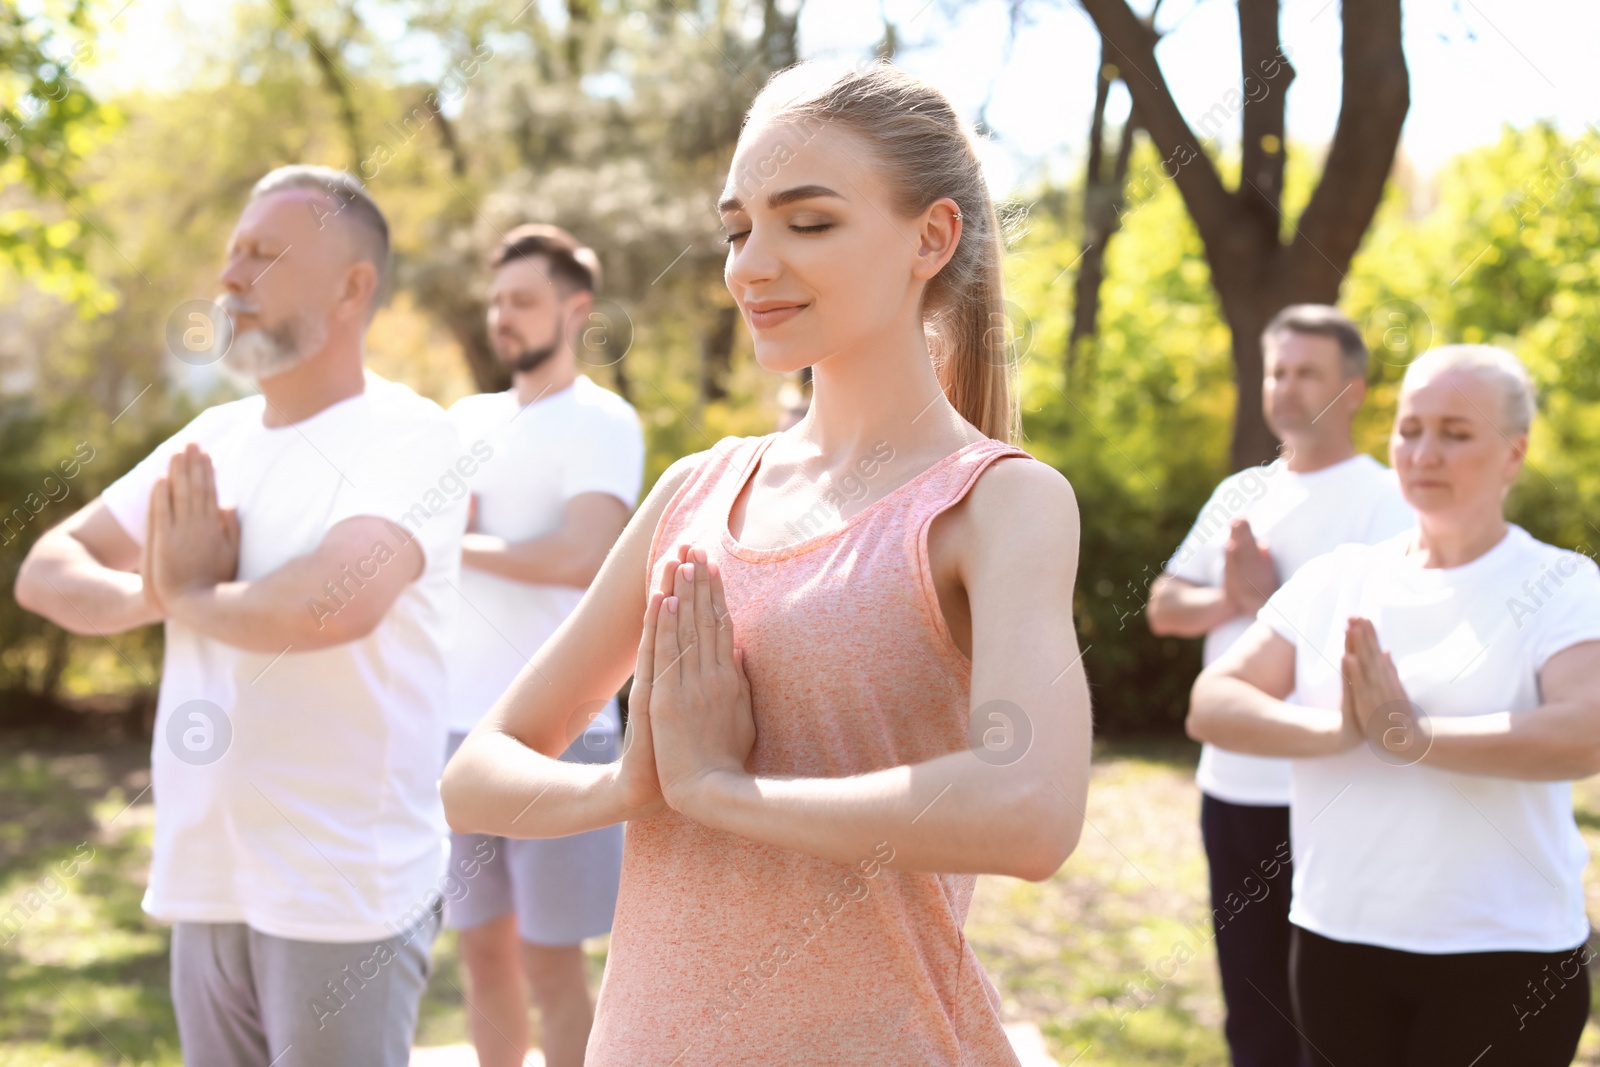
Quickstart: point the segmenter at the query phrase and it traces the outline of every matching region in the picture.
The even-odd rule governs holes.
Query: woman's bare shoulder
[[[717,460],[727,456],[747,439],[738,437],[725,437],[709,448],[685,455],[674,461],[659,477],[647,496],[647,504],[652,500],[663,501],[670,498],[701,471]]]
[[[1075,493],[1068,479],[1057,469],[1031,456],[1005,456],[993,462],[983,471],[969,492],[966,513],[973,551],[997,548],[1016,553],[1024,560],[1032,550],[1051,549],[1056,556],[1069,547],[1075,557],[1079,532],[1079,511]]]
[[[1069,480],[1057,469],[1030,455],[1007,455],[995,460],[981,473],[970,494],[982,498],[989,507],[1014,514],[1020,509],[1029,509],[1041,506],[1068,509],[1075,515],[1077,507],[1075,494]]]

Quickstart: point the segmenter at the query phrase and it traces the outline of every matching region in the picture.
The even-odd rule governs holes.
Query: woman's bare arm
[[[632,673],[646,610],[646,571],[649,549],[665,507],[705,454],[681,458],[664,473],[623,531],[579,605],[537,653],[479,725],[468,736],[446,767],[440,789],[449,823],[454,830],[527,838],[562,836],[610,825],[644,813],[628,805],[620,777],[622,762],[600,765],[563,762],[558,758]],[[631,722],[625,748],[632,745],[636,731]],[[647,744],[636,756],[650,757]]]

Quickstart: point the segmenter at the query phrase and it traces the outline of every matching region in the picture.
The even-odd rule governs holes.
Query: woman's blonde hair
[[[1018,409],[1012,390],[1002,279],[1003,241],[999,219],[977,157],[974,134],[941,91],[884,61],[834,76],[818,63],[799,63],[775,74],[754,101],[744,121],[793,122],[806,139],[821,127],[834,123],[860,136],[869,146],[890,190],[893,206],[906,218],[917,216],[939,198],[951,197],[960,208],[962,230],[953,256],[928,283],[924,296],[924,326],[938,379],[948,400],[959,413],[987,436],[1009,443],[1020,434]]]

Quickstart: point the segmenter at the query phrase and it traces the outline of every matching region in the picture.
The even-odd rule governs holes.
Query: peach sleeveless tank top
[[[713,830],[671,811],[628,823],[619,898],[586,1061],[591,1067],[818,1064],[1017,1065],[999,1018],[999,996],[963,935],[976,876],[900,871],[880,865],[894,850],[890,839],[850,866]],[[1028,454],[989,438],[963,447],[835,527],[782,549],[754,549],[735,541],[727,526],[728,512],[775,435],[723,439],[669,502],[654,536],[645,581],[662,553],[684,542],[702,546],[719,565],[750,682],[757,735],[749,767],[758,776],[842,777],[922,761],[967,745],[971,665],[945,628],[929,566],[926,535],[933,517],[961,499],[984,469],[999,458]]]

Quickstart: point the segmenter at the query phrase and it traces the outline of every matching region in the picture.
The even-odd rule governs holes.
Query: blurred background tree
[[[117,126],[117,109],[100,105],[75,77],[82,65],[94,59],[93,29],[87,0],[51,4],[29,16],[13,3],[0,6],[0,265],[31,280],[40,290],[73,302],[86,313],[107,310],[113,298],[87,268],[83,247],[89,231],[98,228],[86,211],[89,205],[74,175],[77,163]]]
[[[1263,367],[1260,334],[1275,313],[1294,303],[1338,304],[1341,285],[1376,211],[1392,166],[1409,103],[1409,76],[1402,44],[1400,0],[1345,0],[1339,5],[1342,33],[1342,91],[1337,126],[1322,154],[1321,173],[1298,215],[1285,211],[1285,176],[1290,144],[1285,125],[1286,97],[1296,72],[1280,34],[1280,0],[1238,0],[1241,87],[1211,106],[1192,127],[1181,112],[1155,55],[1159,1],[1140,19],[1124,0],[1080,0],[1101,34],[1106,64],[1099,78],[1120,77],[1133,99],[1137,121],[1160,151],[1162,174],[1177,187],[1201,238],[1219,303],[1230,328],[1237,406],[1231,435],[1230,464],[1235,470],[1274,458],[1277,444],[1261,413]],[[1206,145],[1238,118],[1240,152],[1229,189]]]
[[[67,72],[74,43],[92,40],[92,9],[81,3],[0,27],[8,127],[3,218],[18,237],[0,257],[0,467],[0,580],[7,585],[36,534],[87,500],[205,404],[235,392],[212,368],[187,367],[166,350],[163,330],[178,304],[215,295],[223,245],[252,183],[274,165],[315,161],[354,169],[392,219],[397,266],[394,290],[368,337],[372,366],[442,402],[501,383],[483,332],[484,259],[502,233],[523,220],[556,221],[598,249],[608,280],[584,347],[585,372],[628,396],[646,425],[649,485],[673,459],[731,435],[769,432],[782,382],[758,369],[720,276],[724,252],[715,207],[745,109],[768,75],[798,55],[796,5],[763,0],[506,5],[485,0],[253,0],[232,7],[227,32],[190,41],[193,63],[176,86],[91,101]],[[1020,225],[1009,260],[1010,309],[1028,449],[1072,480],[1084,518],[1077,614],[1102,733],[1173,731],[1181,721],[1199,645],[1151,637],[1141,616],[1148,586],[1233,458],[1236,342],[1216,296],[1212,261],[1158,138],[1128,143],[1116,240],[1106,245],[1093,337],[1069,369],[1073,290],[1086,244],[1084,178],[1043,181],[1012,196]],[[1600,138],[1532,126],[1462,156],[1426,184],[1398,165],[1341,292],[1374,349],[1373,392],[1357,444],[1381,458],[1403,365],[1430,343],[1495,339],[1521,353],[1547,391],[1529,466],[1514,496],[1514,515],[1537,535],[1593,553],[1600,491],[1600,350]],[[144,708],[159,667],[159,632],[73,639],[4,599],[0,611],[0,705],[8,717],[110,697]],[[1284,148],[1283,212],[1304,209],[1323,175],[1314,144]],[[43,481],[83,444],[95,454],[55,501]],[[1218,181],[1237,184],[1241,159],[1217,153]],[[889,24],[876,51],[892,55],[901,35]],[[406,27],[407,53],[394,47],[393,24]]]

